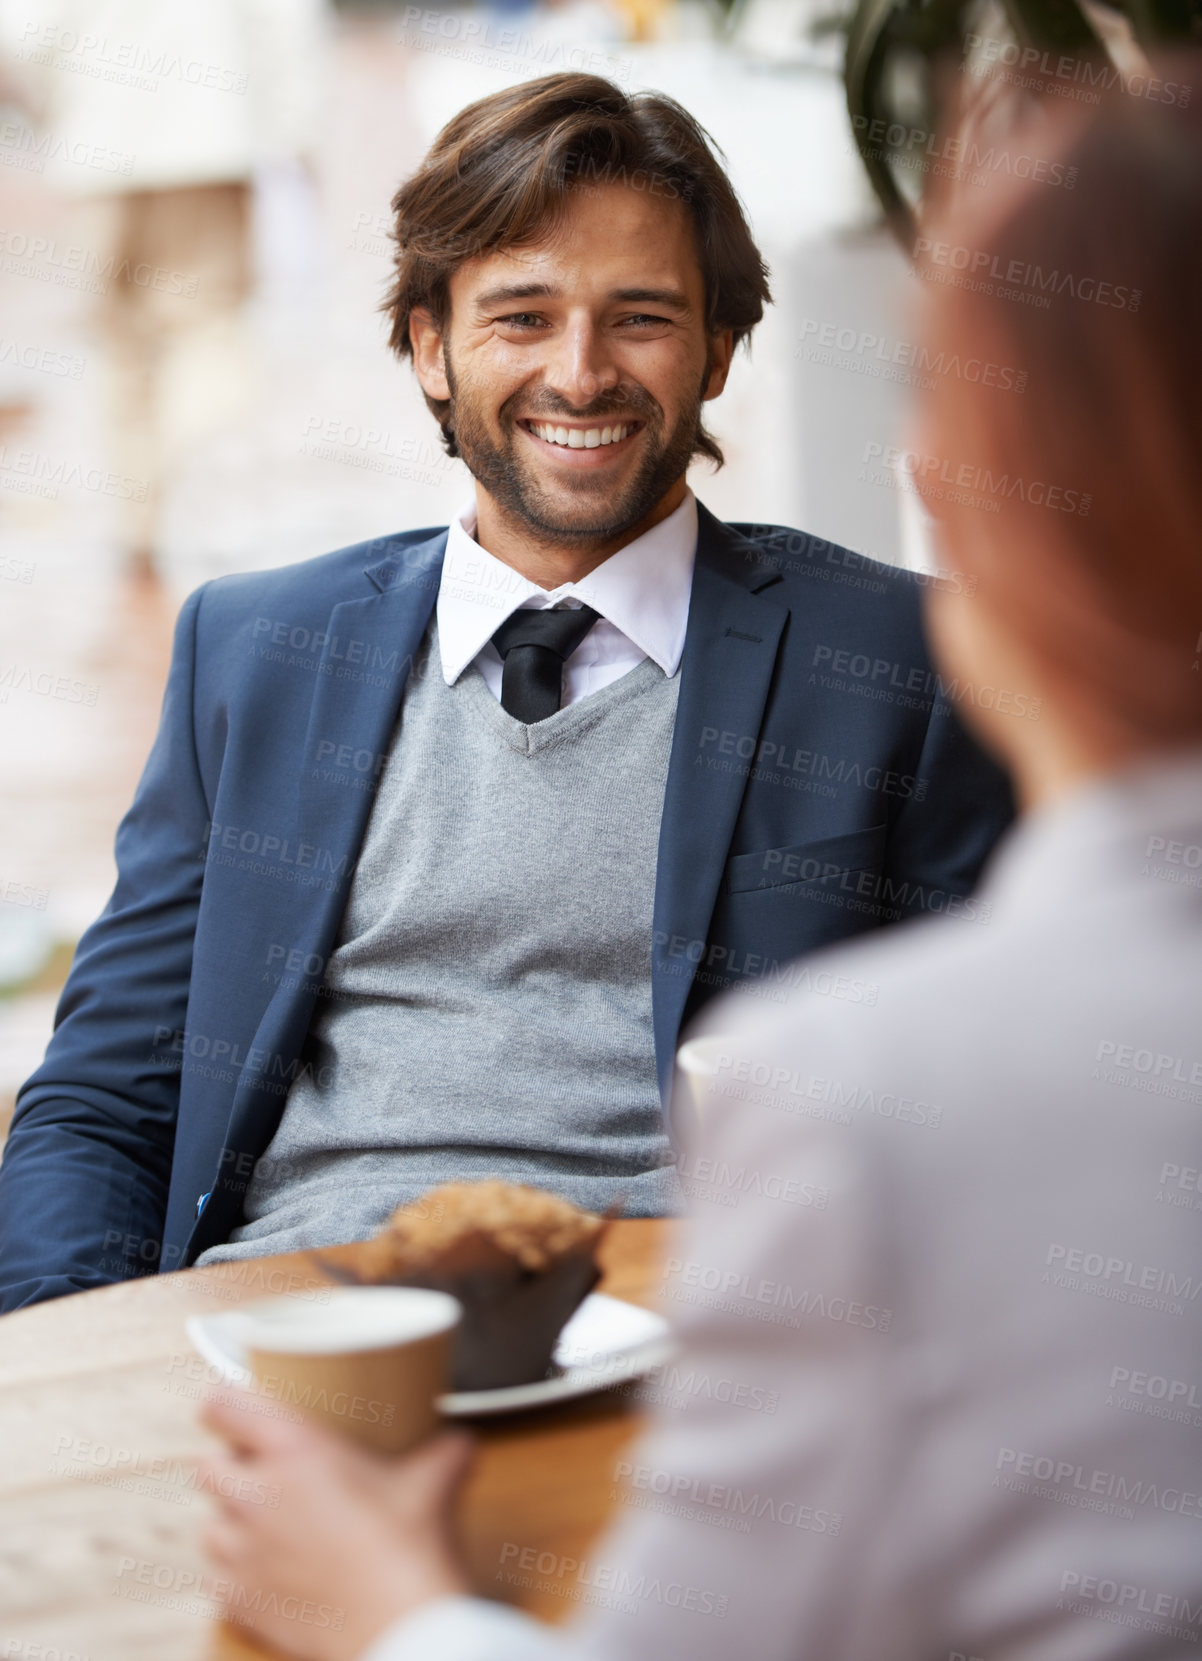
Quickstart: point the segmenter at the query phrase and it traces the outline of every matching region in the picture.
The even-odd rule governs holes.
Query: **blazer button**
[[[211,1191],[199,1195],[197,1200],[195,1210],[195,1218],[199,1219],[206,1203],[211,1196]]]

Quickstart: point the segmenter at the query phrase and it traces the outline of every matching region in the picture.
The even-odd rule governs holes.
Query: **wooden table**
[[[328,1280],[309,1255],[293,1254],[159,1276],[69,1297],[0,1319],[0,1656],[26,1661],[236,1661],[261,1654],[225,1624],[197,1541],[210,1503],[195,1487],[194,1458],[214,1445],[196,1422],[196,1407],[215,1382],[184,1334],[184,1318],[279,1292],[313,1296]],[[571,1612],[570,1582],[537,1575],[531,1588],[506,1578],[521,1551],[582,1559],[610,1511],[615,1462],[642,1422],[629,1387],[531,1414],[478,1423],[480,1455],[464,1497],[462,1532],[478,1589],[555,1620]],[[635,1302],[653,1303],[669,1224],[630,1219],[612,1225],[602,1251],[603,1290]],[[325,1254],[354,1260],[352,1245]]]

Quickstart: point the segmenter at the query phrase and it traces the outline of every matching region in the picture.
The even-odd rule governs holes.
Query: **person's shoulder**
[[[244,616],[250,610],[268,608],[284,619],[288,607],[327,607],[348,599],[365,598],[382,590],[409,582],[416,587],[437,584],[445,525],[388,533],[280,566],[227,574],[214,578],[202,587],[205,614],[227,617]]]
[[[1097,1112],[1097,1092],[1111,1102],[1149,1082],[1132,1071],[1113,1088],[1106,1060],[1139,1033],[1148,1057],[1192,1057],[1198,980],[1202,975],[1202,936],[1181,924],[1181,905],[1134,882],[1099,890],[1077,901],[1017,899],[988,877],[956,915],[929,915],[815,952],[789,966],[787,984],[754,983],[707,1006],[704,1030],[730,1039],[738,1054],[814,1091],[824,1080],[834,1094],[824,1106],[843,1110],[860,1129],[900,1101],[971,1104],[984,1137],[1041,1137],[1054,1116]],[[1193,1085],[1161,1092],[1159,1137],[1174,1116],[1193,1142],[1199,1090]]]

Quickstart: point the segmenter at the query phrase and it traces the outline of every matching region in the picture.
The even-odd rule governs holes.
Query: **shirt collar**
[[[670,515],[605,560],[583,580],[545,591],[487,552],[475,541],[476,507],[472,500],[450,522],[436,610],[444,682],[453,684],[512,612],[529,603],[539,608],[571,597],[591,606],[653,660],[667,676],[675,675],[683,651],[697,539],[697,502],[689,489],[681,503]]]

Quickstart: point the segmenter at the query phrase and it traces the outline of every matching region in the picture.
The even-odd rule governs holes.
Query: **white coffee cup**
[[[402,1453],[429,1434],[440,1420],[436,1400],[449,1388],[451,1344],[463,1312],[458,1300],[443,1292],[415,1288],[362,1287],[334,1289],[323,1304],[281,1297],[245,1305],[225,1319],[231,1339],[241,1353],[230,1358],[251,1371],[257,1391],[279,1401],[282,1406],[314,1415],[357,1441],[389,1454]]]

